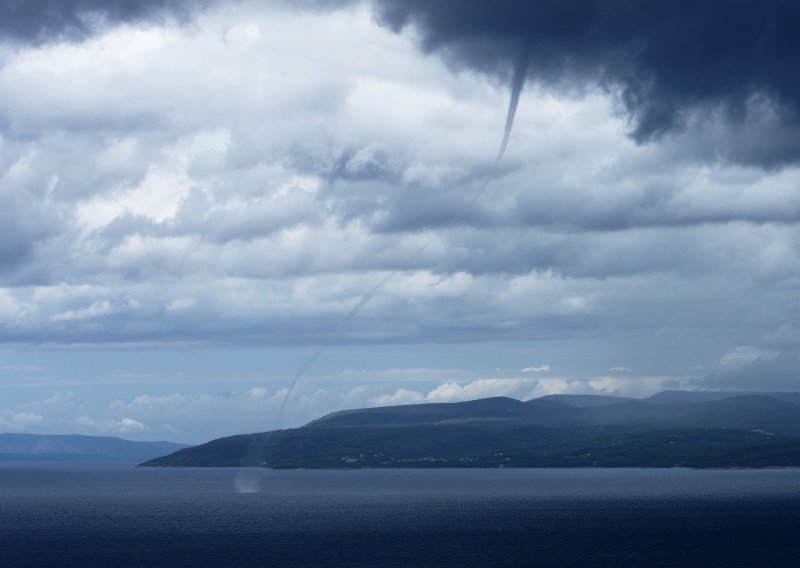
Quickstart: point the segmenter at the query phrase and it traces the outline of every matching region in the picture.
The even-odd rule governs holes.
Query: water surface
[[[298,566],[755,566],[800,566],[800,470],[581,469],[280,471],[210,469],[51,468],[0,468],[0,566]]]

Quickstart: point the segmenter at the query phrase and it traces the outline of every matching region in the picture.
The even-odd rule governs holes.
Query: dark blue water
[[[286,471],[73,469],[0,468],[0,567],[79,566],[270,567],[281,566],[406,567],[453,566],[800,566],[800,470],[730,471],[650,470],[447,470]]]

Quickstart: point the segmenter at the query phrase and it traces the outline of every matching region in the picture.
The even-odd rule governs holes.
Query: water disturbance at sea
[[[249,486],[233,490],[234,469],[109,469],[71,468],[0,468],[0,566],[167,566],[172,567],[271,566],[413,567],[578,566],[800,566],[800,470],[687,470],[683,469],[459,470],[254,471]]]

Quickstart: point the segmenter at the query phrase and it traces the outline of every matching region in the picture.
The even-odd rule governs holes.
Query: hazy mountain
[[[515,399],[504,397],[495,397],[471,401],[452,403],[428,403],[341,411],[332,413],[311,422],[306,426],[382,425],[418,424],[453,420],[457,421],[478,420],[525,420],[531,417],[531,409],[527,404]]]
[[[735,393],[714,391],[691,391],[669,390],[655,394],[643,400],[650,402],[668,404],[677,403],[708,402],[722,400],[738,395],[755,395],[766,396],[795,404],[800,404],[800,393],[790,392],[770,392],[744,391]]]
[[[579,395],[558,394],[554,395],[548,395],[527,401],[529,405],[535,405],[540,406],[546,403],[558,402],[569,406],[582,407],[586,407],[605,406],[622,402],[638,400],[633,398],[603,395]]]
[[[510,398],[500,397],[457,403],[420,404],[344,411],[330,414],[308,424],[305,428],[356,426],[389,426],[458,423],[485,423],[494,422],[509,424],[521,423],[550,428],[606,426],[617,426],[655,428],[708,428],[761,429],[777,433],[800,436],[800,406],[763,395],[741,395],[737,393],[724,399],[706,402],[661,404],[632,399],[612,404],[576,406],[561,404],[535,405],[536,400],[525,403]]]
[[[39,461],[112,461],[136,463],[188,447],[187,445],[161,441],[155,442],[142,442],[125,440],[115,437],[102,437],[78,435],[45,435],[6,433],[0,435],[0,460]]]
[[[225,466],[260,465],[272,467],[432,467],[663,466],[680,465],[704,467],[800,465],[800,406],[765,394],[749,395],[730,393],[722,400],[658,403],[630,398],[608,404],[576,398],[583,406],[573,405],[551,397],[525,402],[501,397],[457,403],[422,404],[343,411],[327,415],[300,428],[222,438],[142,464],[149,466]]]

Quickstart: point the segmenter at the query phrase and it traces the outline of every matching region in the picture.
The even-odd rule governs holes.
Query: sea
[[[729,567],[800,566],[800,470],[576,469],[300,470],[219,469],[155,469],[90,465],[34,467],[23,465],[0,467],[0,567],[314,567],[512,567],[612,566]]]

